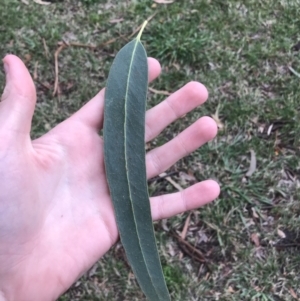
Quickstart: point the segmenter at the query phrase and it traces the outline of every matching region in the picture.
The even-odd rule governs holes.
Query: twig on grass
[[[296,70],[289,66],[288,69],[295,75],[299,78],[300,78],[300,72],[299,74]]]
[[[47,90],[52,90],[52,86],[48,83],[47,82],[45,83],[42,82],[38,79],[36,79],[36,82],[40,84],[41,86]]]
[[[158,176],[163,177],[165,177],[165,179],[177,189],[179,190],[177,191],[182,191],[183,189],[179,184],[174,181],[171,177],[167,176],[166,175],[166,173],[162,173]]]
[[[58,56],[61,51],[65,48],[68,47],[64,44],[63,44],[59,46],[59,47],[56,51],[54,56],[55,58],[55,79],[53,95],[54,96],[55,96],[57,92],[59,95],[59,77],[58,60]]]
[[[38,61],[36,61],[34,67],[33,79],[36,80],[38,79],[38,73],[37,75],[38,65]]]
[[[94,49],[98,46],[93,45],[80,43],[76,42],[70,42],[72,43],[63,40],[63,41],[58,42],[59,47],[60,46],[65,45],[66,47],[75,46],[73,47],[78,47],[87,48]]]
[[[48,60],[49,57],[49,51],[48,47],[44,38],[42,40],[44,49],[45,51],[45,55]]]
[[[191,217],[191,212],[189,212],[188,217],[187,217],[185,222],[184,227],[180,235],[181,239],[184,240],[185,240],[187,232]],[[183,253],[180,253],[179,258],[181,260],[183,256]]]
[[[179,244],[183,251],[192,258],[197,261],[203,263],[207,263],[208,261],[205,257],[205,256],[202,252],[185,240],[183,239],[173,231],[171,233],[177,240],[180,244]]]
[[[156,90],[156,89],[149,87],[149,89],[148,87],[149,91],[155,94],[159,94],[169,96],[171,95],[171,93],[167,91]]]
[[[160,181],[166,178],[167,177],[174,176],[172,175],[178,174],[178,171],[172,171],[172,172],[161,174],[160,175],[155,177],[148,180],[148,183],[150,183],[160,180]]]

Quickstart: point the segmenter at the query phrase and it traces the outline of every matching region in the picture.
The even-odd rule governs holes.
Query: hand
[[[0,105],[0,297],[2,293],[6,301],[26,301],[55,300],[118,241],[118,231],[104,171],[103,150],[103,141],[98,134],[103,122],[104,89],[75,114],[38,139],[31,141],[30,136],[31,123],[36,101],[35,87],[28,71],[21,60],[11,54],[3,59],[6,72],[6,85]],[[214,137],[217,131],[216,123],[209,117],[202,117],[170,142],[147,153],[147,177],[151,178],[161,173],[182,157],[187,155]],[[146,141],[155,138],[165,127],[178,118],[203,103],[207,97],[207,89],[199,83],[191,82],[146,113]],[[203,205],[215,199],[219,193],[219,185],[210,179],[177,193],[151,198],[151,209],[154,220],[170,217],[177,214]],[[149,80],[155,79],[160,74],[160,65],[155,59],[149,59]]]

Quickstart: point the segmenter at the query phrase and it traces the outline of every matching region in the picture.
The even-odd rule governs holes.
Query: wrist
[[[0,262],[0,301],[54,301],[58,299],[61,294],[65,292],[80,275],[76,275],[76,265],[72,259],[72,257],[68,258],[63,263],[59,262],[61,252],[51,249],[51,244],[35,244],[35,249],[31,250],[26,258],[15,260],[19,263],[17,264],[5,267]],[[57,260],[53,260],[53,254],[57,253]],[[48,255],[51,255],[50,259]]]
[[[53,301],[57,300],[60,295],[58,291],[62,290],[57,278],[52,273],[51,268],[47,270],[47,266],[42,267],[32,265],[28,266],[24,265],[21,265],[20,268],[15,271],[11,274],[6,276],[5,279],[0,277],[0,301]]]
[[[26,260],[22,261],[8,269],[0,271],[0,301],[53,301],[58,299],[60,290],[62,290],[61,285],[57,276],[54,271],[55,264],[50,265],[44,260],[39,260],[34,251],[31,256],[27,257]]]

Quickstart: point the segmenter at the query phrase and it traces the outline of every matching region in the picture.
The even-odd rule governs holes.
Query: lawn
[[[162,63],[163,73],[151,86],[147,106],[152,107],[190,80],[200,81],[208,87],[210,98],[203,106],[188,114],[170,126],[156,139],[149,143],[148,148],[163,144],[200,117],[206,115],[213,117],[219,125],[219,134],[213,141],[180,161],[167,172],[177,185],[184,187],[207,178],[217,179],[221,186],[221,196],[213,203],[191,213],[155,223],[156,235],[166,280],[173,300],[271,300],[300,300],[300,125],[300,0],[228,0],[205,0],[175,1],[169,4],[160,4],[150,0],[134,1],[73,0],[51,1],[50,5],[37,4],[32,0],[0,0],[0,57],[12,52],[23,59],[34,77],[38,95],[38,101],[33,123],[32,137],[38,137],[77,110],[104,86],[112,60],[117,52],[132,36],[145,19],[151,19],[141,38],[149,55],[156,58]],[[118,244],[59,300],[145,300],[129,267],[122,246]],[[156,178],[149,181],[149,192],[153,195],[176,191],[176,187],[165,178]],[[61,45],[65,46],[58,55],[58,89],[55,94],[55,56]],[[188,226],[185,239],[179,238],[184,226]],[[4,86],[4,72],[0,76],[0,87]]]

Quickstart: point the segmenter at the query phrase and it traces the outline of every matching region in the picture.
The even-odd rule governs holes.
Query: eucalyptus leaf
[[[146,22],[145,22],[137,38],[127,44],[119,51],[114,60],[109,73],[105,94],[104,127],[104,152],[106,173],[113,204],[120,237],[128,259],[141,288],[150,301],[169,301],[170,297],[166,286],[156,245],[149,200],[146,172],[145,155],[145,120],[146,100],[148,84],[148,67],[146,51],[140,41],[141,34]]]

